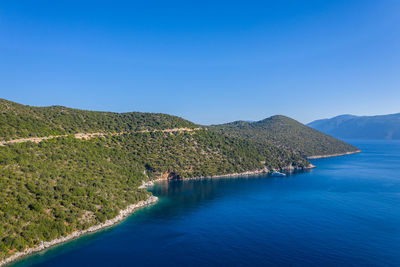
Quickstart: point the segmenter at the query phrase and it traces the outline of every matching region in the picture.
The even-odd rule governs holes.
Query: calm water
[[[400,142],[352,142],[364,151],[360,154],[312,161],[318,168],[308,172],[294,175],[286,178],[246,177],[234,179],[209,179],[157,184],[151,191],[160,198],[160,202],[154,206],[141,210],[117,226],[82,238],[35,255],[18,262],[15,266],[141,266],[152,265],[171,266],[184,265],[188,266],[273,265],[291,266],[316,265],[341,266],[400,265]]]

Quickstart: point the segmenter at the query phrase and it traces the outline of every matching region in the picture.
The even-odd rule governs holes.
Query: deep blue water
[[[158,204],[139,211],[117,226],[56,247],[18,262],[15,266],[148,266],[152,265],[171,266],[236,266],[241,265],[322,266],[343,266],[400,265],[400,141],[352,141],[364,151],[359,154],[312,161],[318,167],[311,171],[284,178],[258,177],[227,178],[181,181],[157,184],[151,191],[161,199]]]

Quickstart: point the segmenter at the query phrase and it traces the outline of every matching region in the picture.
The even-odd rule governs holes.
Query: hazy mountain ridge
[[[329,119],[315,120],[307,125],[311,127],[325,133],[339,138],[348,139],[371,139],[400,140],[400,113],[395,114],[370,116],[341,115]]]

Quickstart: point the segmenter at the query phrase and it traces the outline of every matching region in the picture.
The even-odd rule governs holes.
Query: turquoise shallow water
[[[390,141],[349,141],[363,150],[360,154],[325,159],[313,160],[316,169],[284,178],[254,177],[227,178],[179,181],[157,184],[151,191],[161,199],[158,204],[141,210],[117,226],[56,247],[18,262],[14,266],[151,266],[155,265],[170,266],[239,266],[254,265],[307,266],[377,266],[400,266],[400,142]]]

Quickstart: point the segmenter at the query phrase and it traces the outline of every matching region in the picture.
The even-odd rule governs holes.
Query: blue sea
[[[349,141],[361,149],[362,153],[340,157],[315,160],[311,161],[317,168],[306,172],[294,174],[284,178],[278,177],[259,176],[164,182],[156,185],[150,190],[161,199],[158,204],[140,210],[116,226],[81,238],[34,255],[15,263],[14,266],[252,266],[400,266],[400,141]]]

